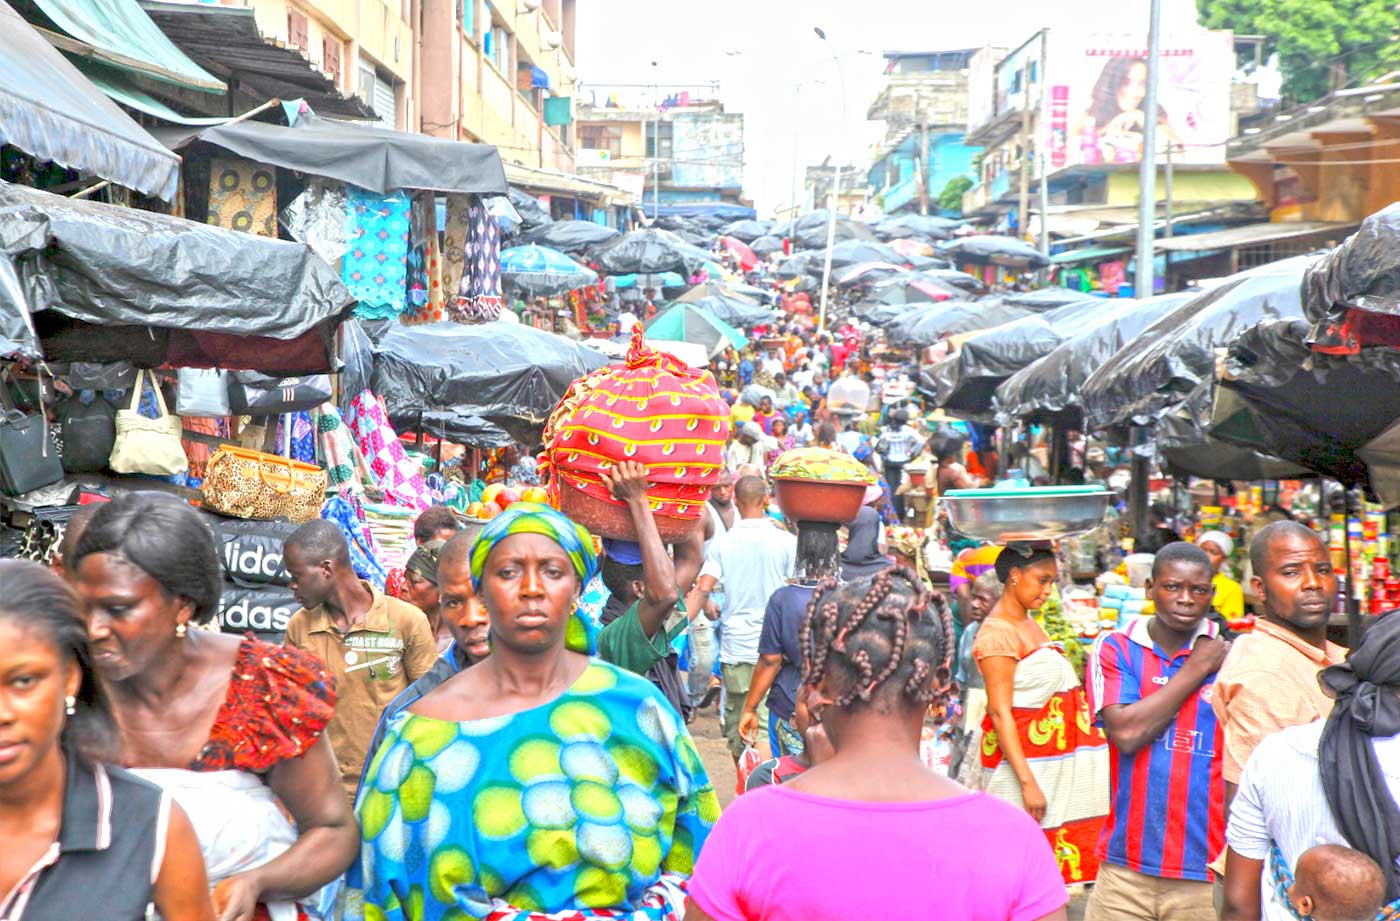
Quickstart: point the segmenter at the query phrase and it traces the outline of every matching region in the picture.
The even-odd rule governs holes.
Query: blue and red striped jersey
[[[1111,811],[1098,847],[1098,859],[1158,878],[1212,881],[1213,875],[1206,866],[1224,847],[1224,786],[1222,774],[1222,732],[1211,704],[1213,674],[1186,702],[1158,739],[1129,755],[1110,742]],[[1170,658],[1157,648],[1148,631],[1149,617],[1142,617],[1123,630],[1103,634],[1096,640],[1090,659],[1089,701],[1097,725],[1102,726],[1101,710],[1115,704],[1131,705],[1161,690],[1187,662],[1191,644]],[[1203,619],[1196,636],[1218,634],[1215,625]]]

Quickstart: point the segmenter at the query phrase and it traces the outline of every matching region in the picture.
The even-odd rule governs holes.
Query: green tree
[[[965,192],[972,188],[974,184],[973,180],[965,176],[959,176],[950,180],[939,194],[938,199],[938,205],[941,211],[954,212],[959,217],[962,213],[962,199]]]
[[[1266,35],[1266,53],[1277,51],[1284,78],[1284,94],[1300,102],[1319,98],[1340,87],[1358,85],[1400,66],[1400,7],[1391,0],[1201,0],[1199,7],[1202,23],[1209,28],[1228,28],[1240,33]]]

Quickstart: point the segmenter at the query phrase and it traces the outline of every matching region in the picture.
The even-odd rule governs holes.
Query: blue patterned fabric
[[[410,198],[400,191],[382,195],[352,186],[347,188],[347,239],[350,246],[342,258],[342,280],[359,303],[356,316],[372,319],[396,318],[406,310],[407,262],[410,231]]]
[[[352,566],[357,574],[380,590],[384,589],[388,574],[376,557],[377,548],[357,504],[344,497],[336,496],[327,500],[322,510],[322,517],[339,526],[347,540]]]

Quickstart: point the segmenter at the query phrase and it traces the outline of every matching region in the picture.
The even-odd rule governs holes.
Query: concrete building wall
[[[742,183],[744,143],[742,115],[718,113],[677,113],[672,120],[673,153],[671,175],[671,185],[686,188],[741,189]]]
[[[1253,185],[1244,177],[1223,168],[1209,171],[1189,171],[1175,170],[1173,174],[1173,203],[1196,202],[1218,204],[1233,201],[1253,201],[1257,197]],[[1139,200],[1139,179],[1137,169],[1110,173],[1105,178],[1105,201],[1098,203],[1108,206],[1136,206]],[[1156,184],[1157,201],[1165,200],[1165,169],[1159,169]]]

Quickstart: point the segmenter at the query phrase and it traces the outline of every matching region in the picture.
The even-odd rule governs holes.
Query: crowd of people
[[[1351,653],[1327,639],[1337,580],[1326,544],[1310,529],[1287,520],[1261,528],[1249,544],[1255,629],[1234,635],[1245,595],[1220,569],[1232,540],[1219,530],[1157,548],[1145,586],[1150,613],[1085,645],[1052,612],[1065,579],[1063,555],[1045,543],[961,544],[945,586],[932,573],[933,530],[912,529],[914,470],[935,493],[980,484],[994,468],[950,423],[929,422],[866,381],[868,353],[853,336],[805,337],[796,330],[715,362],[736,422],[723,473],[690,533],[668,545],[650,511],[646,468],[624,461],[603,474],[636,539],[602,541],[552,507],[518,501],[470,534],[442,507],[419,515],[413,552],[384,592],[357,576],[342,530],[314,519],[286,538],[282,558],[298,605],[280,645],[211,629],[223,582],[208,527],[187,503],[165,494],[136,492],[85,509],[66,530],[54,570],[0,561],[0,835],[0,919],[221,919],[478,919],[532,921],[875,918],[1064,919],[1073,885],[1090,884],[1089,919],[1359,921],[1400,901],[1400,618],[1378,617]],[[841,529],[838,557],[820,555],[775,504],[766,470],[785,449],[823,445],[862,460],[876,477],[859,514]],[[703,764],[688,727],[716,717],[737,774]],[[867,406],[832,405],[848,381],[863,383]],[[722,814],[718,789],[737,775],[743,792]]]

